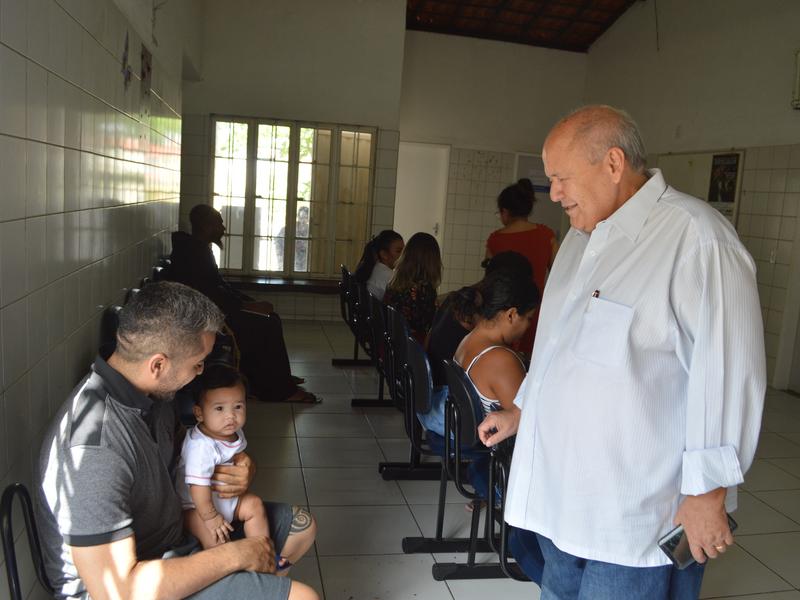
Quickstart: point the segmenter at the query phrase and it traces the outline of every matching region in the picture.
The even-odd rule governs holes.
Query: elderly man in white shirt
[[[757,443],[766,384],[763,330],[754,264],[728,221],[706,203],[667,186],[659,169],[645,170],[645,151],[637,126],[625,112],[606,106],[589,106],[575,112],[556,124],[544,143],[543,160],[551,185],[551,199],[563,205],[572,226],[557,256],[545,290],[531,368],[515,400],[522,411],[493,413],[478,427],[482,440],[489,446],[517,432],[506,505],[506,520],[513,526],[536,534],[545,559],[541,600],[697,598],[706,558],[716,558],[734,543],[725,512],[736,508],[736,488],[752,461]],[[677,524],[682,524],[697,564],[683,571],[676,570],[656,542]]]

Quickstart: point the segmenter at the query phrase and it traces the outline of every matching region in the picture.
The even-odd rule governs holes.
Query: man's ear
[[[620,182],[626,163],[625,155],[621,148],[617,147],[613,147],[608,150],[606,157],[606,165],[613,183],[617,184]]]
[[[163,377],[168,367],[168,357],[162,353],[152,355],[148,361],[148,373],[150,377],[156,380]]]

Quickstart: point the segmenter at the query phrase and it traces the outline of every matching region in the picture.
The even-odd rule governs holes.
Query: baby
[[[185,527],[196,537],[205,549],[227,542],[233,529],[231,522],[235,520],[243,522],[245,537],[269,536],[269,527],[263,503],[259,497],[249,492],[233,498],[220,498],[218,493],[211,490],[213,473],[217,465],[233,463],[233,456],[245,450],[246,440],[242,429],[246,419],[246,392],[243,377],[236,369],[222,365],[208,367],[197,381],[200,388],[193,411],[198,424],[187,431],[177,472],[176,488],[182,501]]]

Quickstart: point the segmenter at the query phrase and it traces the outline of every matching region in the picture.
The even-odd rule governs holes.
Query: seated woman
[[[394,274],[388,285],[383,299],[384,303],[397,309],[405,318],[411,333],[419,342],[423,343],[431,326],[437,305],[436,291],[441,281],[442,266],[440,248],[434,236],[419,231],[410,238],[396,264]]]
[[[525,366],[519,355],[511,349],[511,345],[525,334],[539,304],[539,291],[531,279],[524,279],[506,271],[500,271],[486,277],[479,285],[461,290],[454,300],[454,310],[461,320],[471,320],[474,324],[472,331],[463,339],[453,357],[464,369],[480,395],[484,414],[496,410],[518,410],[513,401],[525,375]]]
[[[487,277],[478,285],[459,294],[455,309],[462,318],[473,319],[475,324],[472,330],[462,341],[455,353],[455,360],[463,367],[479,394],[484,414],[498,410],[519,411],[513,401],[525,376],[525,366],[518,354],[511,349],[512,344],[524,335],[536,313],[540,299],[539,291],[531,279],[515,276],[507,271],[500,271]],[[512,529],[509,540],[509,548],[522,569],[531,580],[540,584],[544,561],[535,536],[521,530]],[[468,470],[468,477],[476,492],[485,498],[488,494],[488,457],[472,461]]]
[[[426,350],[429,358],[434,389],[430,412],[418,415],[419,421],[426,430],[436,432],[439,436],[444,436],[444,405],[448,393],[442,361],[453,357],[460,343],[473,327],[473,321],[463,321],[453,313],[453,299],[459,296],[460,291],[455,291],[447,296],[435,314],[428,338]],[[502,252],[484,262],[485,277],[500,271],[507,271],[513,276],[530,281],[532,277],[530,262],[523,256],[514,252]],[[483,280],[473,285],[480,286]]]
[[[383,300],[386,288],[393,275],[393,270],[404,248],[404,240],[400,234],[392,230],[383,230],[366,245],[354,275],[358,283],[365,283],[369,293],[379,300]]]

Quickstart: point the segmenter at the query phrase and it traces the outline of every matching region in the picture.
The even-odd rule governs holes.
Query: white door
[[[407,241],[415,232],[425,232],[434,235],[441,246],[443,242],[444,219],[449,167],[450,146],[400,141],[399,147],[394,228]]]

